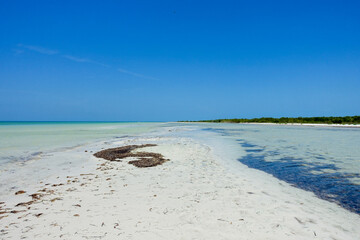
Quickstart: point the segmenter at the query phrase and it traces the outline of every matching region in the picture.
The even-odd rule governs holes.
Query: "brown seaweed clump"
[[[106,149],[98,152],[94,154],[95,157],[102,158],[111,161],[120,161],[125,158],[130,157],[138,158],[137,160],[129,161],[128,163],[140,168],[151,167],[163,164],[165,162],[170,160],[165,159],[163,155],[158,153],[144,152],[131,152],[134,150],[140,148],[148,147],[157,146],[156,144],[144,144],[142,145],[131,145],[115,148]]]

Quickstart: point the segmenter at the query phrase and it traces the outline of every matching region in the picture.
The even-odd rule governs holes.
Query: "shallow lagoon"
[[[258,169],[266,172],[297,187],[314,192],[319,197],[328,200],[333,201],[346,208],[360,214],[360,128],[323,127],[272,125],[240,124],[211,124],[203,128],[204,131],[213,131],[223,138],[229,139],[237,142],[239,146],[245,150],[246,154],[238,158],[239,161],[249,167]]]
[[[151,131],[161,123],[145,123],[123,122],[0,122],[0,165],[10,162],[23,162],[31,159],[42,153],[53,151],[57,151],[92,142],[97,140],[108,139],[129,135],[134,135]]]

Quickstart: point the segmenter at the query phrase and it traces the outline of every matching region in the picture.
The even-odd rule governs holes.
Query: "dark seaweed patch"
[[[245,148],[253,147],[257,147],[257,145],[254,145],[244,141],[243,139],[239,139],[235,141],[239,142],[240,145]]]
[[[217,128],[204,128],[201,130],[206,131],[210,131],[220,134],[222,136],[233,136],[235,134],[241,134],[243,132],[247,131],[251,131],[253,130],[237,129],[233,129]]]
[[[295,186],[315,193],[320,198],[330,201],[335,202],[341,206],[353,212],[360,214],[360,185],[352,183],[351,178],[360,178],[360,174],[356,173],[341,173],[337,167],[333,164],[323,164],[324,160],[331,160],[333,163],[339,161],[329,156],[314,155],[314,162],[309,162],[299,158],[291,157],[277,158],[282,155],[282,150],[271,150],[261,146],[258,146],[248,142],[244,139],[238,139],[237,141],[245,150],[249,154],[237,160],[250,167],[258,169],[268,173]],[[224,136],[234,136],[232,132],[228,129],[220,128],[205,128],[202,130],[217,132]],[[352,131],[355,129],[330,127],[318,128],[313,127],[314,131]],[[274,126],[280,128],[287,128],[293,131],[302,131],[305,126]],[[255,132],[259,132],[259,130],[241,129],[242,131]],[[275,161],[266,161],[264,157],[268,157]],[[295,145],[288,148],[296,149]],[[287,142],[282,139],[277,142]],[[314,153],[308,152],[309,156]],[[358,132],[360,129],[356,129]]]
[[[249,152],[261,152],[264,150],[262,149],[247,149],[244,151]]]
[[[138,158],[137,160],[129,161],[128,163],[140,168],[151,167],[155,166],[160,165],[169,160],[164,158],[161,154],[157,153],[145,152],[131,152],[134,150],[140,148],[148,147],[157,146],[156,144],[144,144],[142,145],[131,145],[115,148],[106,149],[98,152],[94,154],[95,157],[102,158],[111,161],[120,161],[125,158],[131,157]]]
[[[340,169],[333,164],[310,163],[298,158],[290,157],[286,157],[273,161],[266,161],[264,155],[254,154],[249,154],[237,160],[250,167],[261,170],[302,189],[314,192],[318,197],[330,201],[335,202],[345,208],[353,212],[360,214],[360,185],[355,184],[350,181],[350,178],[359,178],[360,174],[357,174],[334,172]],[[331,172],[327,172],[326,170],[332,170]]]

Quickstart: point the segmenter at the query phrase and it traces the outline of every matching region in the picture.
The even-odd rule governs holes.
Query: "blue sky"
[[[77,120],[164,121],[227,118],[276,117],[360,115],[360,1],[133,1],[4,1],[0,0],[0,120]]]

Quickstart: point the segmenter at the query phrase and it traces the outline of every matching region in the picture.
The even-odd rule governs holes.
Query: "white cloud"
[[[23,48],[24,49],[25,49],[48,55],[55,55],[60,54],[60,52],[56,50],[48,49],[43,47],[31,45],[18,44],[17,46],[23,49],[14,49],[15,54],[20,54],[24,52]],[[89,63],[98,65],[109,68],[112,67],[108,65],[100,62],[94,61],[90,59],[86,58],[82,58],[71,55],[64,54],[59,56],[75,62],[82,63]],[[118,68],[117,71],[126,74],[136,77],[146,79],[153,80],[157,80],[159,79],[149,76],[148,76],[134,72],[132,72],[122,68]]]
[[[63,55],[63,57],[76,62],[92,62],[91,60],[84,58],[80,58],[69,55]]]
[[[106,67],[110,67],[109,65],[105,64],[85,58],[81,58],[70,55],[62,55],[63,57],[68,59],[72,61],[83,63],[91,63],[99,65]]]
[[[28,45],[18,44],[18,47],[26,48],[26,49],[37,52],[43,54],[49,55],[53,55],[58,53],[58,51],[56,50],[49,49],[37,46]]]
[[[137,77],[141,78],[155,80],[159,80],[156,78],[148,76],[133,72],[126,70],[127,69],[118,68],[117,70],[122,73],[123,73]]]

